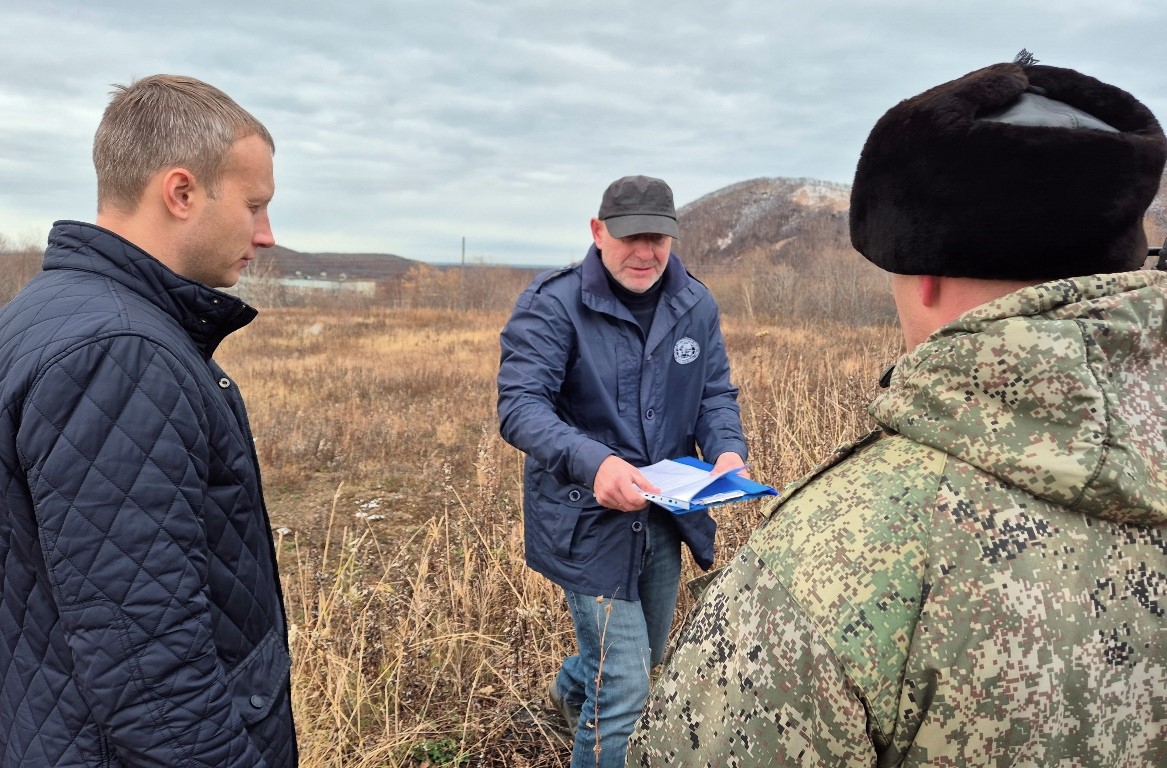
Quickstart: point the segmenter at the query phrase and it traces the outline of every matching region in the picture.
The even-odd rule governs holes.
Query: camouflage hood
[[[871,405],[871,413],[880,426],[956,457],[1028,493],[1082,513],[1119,522],[1167,524],[1167,275],[1150,270],[1053,281],[1020,290],[968,312],[939,330],[897,363],[890,388]]]

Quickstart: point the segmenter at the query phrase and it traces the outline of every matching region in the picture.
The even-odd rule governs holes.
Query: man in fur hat
[[[768,518],[707,590],[682,632],[630,744],[630,766],[870,765],[874,766],[1167,765],[1167,366],[1167,274],[1139,269],[1148,255],[1141,220],[1158,187],[1167,145],[1154,116],[1130,94],[1074,71],[1038,65],[1028,56],[946,83],[896,105],[875,125],[860,158],[852,191],[851,232],[856,250],[890,273],[907,349],[869,410],[881,429],[840,450],[809,476],[789,486],[768,511]]]

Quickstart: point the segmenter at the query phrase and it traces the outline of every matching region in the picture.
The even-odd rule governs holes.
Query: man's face
[[[268,205],[274,194],[274,180],[271,148],[260,136],[254,135],[237,140],[231,147],[214,197],[203,194],[204,206],[199,216],[191,222],[190,234],[182,245],[178,273],[215,288],[230,287],[237,283],[242,271],[255,256],[256,249],[270,247],[275,244],[268,215]]]
[[[667,266],[673,238],[667,235],[652,233],[638,234],[623,238],[616,238],[611,235],[602,221],[592,218],[592,231],[595,244],[600,253],[603,265],[618,283],[631,292],[642,293],[650,289],[660,278]]]

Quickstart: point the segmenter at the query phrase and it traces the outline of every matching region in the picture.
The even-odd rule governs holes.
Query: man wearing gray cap
[[[613,182],[604,194],[598,216],[590,221],[594,244],[580,264],[539,275],[521,295],[501,336],[498,407],[502,437],[527,454],[524,475],[524,532],[527,564],[564,589],[580,652],[565,659],[550,687],[550,698],[574,734],[572,766],[623,766],[628,736],[648,694],[650,669],[661,662],[677,599],[682,541],[703,569],[712,566],[715,523],[704,510],[677,516],[647,502],[637,489],[659,492],[636,468],[665,459],[701,454],[720,470],[742,466],[747,451],[715,302],[706,288],[689,275],[670,247],[678,231],[671,189],[660,179],[632,175]]]
[[[1167,274],[1140,268],[1148,256],[1142,218],[1159,185],[1167,144],[1155,116],[1130,94],[1075,71],[1039,65],[1026,55],[935,87],[890,109],[872,130],[858,163],[849,210],[852,242],[863,256],[888,271],[907,349],[869,410],[881,429],[838,451],[808,477],[789,485],[767,512],[768,518],[711,585],[682,631],[631,742],[629,764],[639,766],[1167,766],[1167,354]]]

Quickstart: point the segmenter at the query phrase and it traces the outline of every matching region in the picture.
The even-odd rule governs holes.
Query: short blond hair
[[[97,178],[99,212],[109,205],[130,213],[134,211],[150,178],[160,171],[176,167],[188,168],[214,197],[229,149],[237,140],[259,134],[275,153],[274,141],[264,125],[218,88],[191,77],[159,74],[137,80],[128,86],[116,85],[95,135],[93,157]]]

